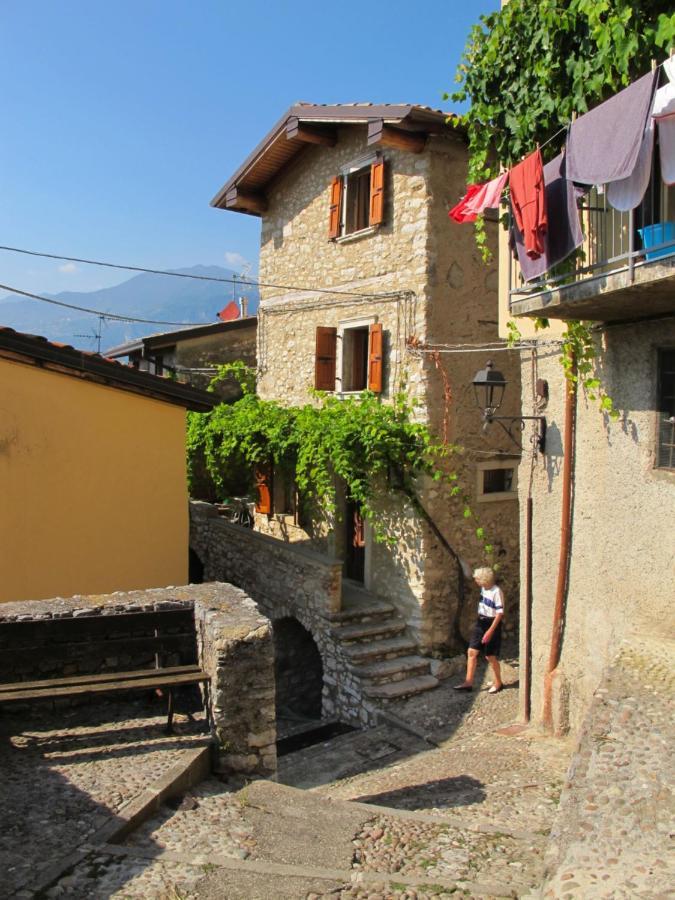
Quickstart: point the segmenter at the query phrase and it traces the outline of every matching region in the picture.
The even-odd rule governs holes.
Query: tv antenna
[[[87,334],[78,333],[73,335],[73,337],[79,337],[96,342],[96,352],[100,355],[101,347],[101,341],[102,331],[105,323],[106,317],[104,314],[98,314],[98,329],[93,329]]]

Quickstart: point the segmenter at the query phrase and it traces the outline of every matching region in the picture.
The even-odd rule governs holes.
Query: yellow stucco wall
[[[184,408],[51,371],[0,359],[0,602],[185,584],[188,572],[188,503],[185,464],[185,412]]]

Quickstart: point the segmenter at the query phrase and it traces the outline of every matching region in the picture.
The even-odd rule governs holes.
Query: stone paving
[[[181,752],[204,742],[203,723],[198,717],[191,723],[185,715],[177,715],[174,736],[165,735],[166,717],[163,701],[154,707],[142,700],[119,703],[103,702],[53,711],[31,707],[25,711],[3,712],[0,718],[0,769],[2,780],[0,812],[0,831],[2,838],[0,853],[0,897],[8,897],[43,866],[47,866],[71,852],[116,814],[122,806],[174,765]]]

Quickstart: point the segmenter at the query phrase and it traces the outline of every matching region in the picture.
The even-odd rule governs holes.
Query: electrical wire
[[[160,275],[246,286],[272,288],[291,291],[301,291],[362,297],[372,297],[378,295],[328,288],[320,288],[292,285],[282,285],[264,282],[242,277],[236,277],[228,278],[215,276],[197,275],[166,270],[155,269],[139,266],[127,265],[36,251],[26,249],[0,245],[0,250],[38,257],[73,262],[102,267]]]
[[[4,284],[0,284],[0,289],[22,296],[44,302],[49,304],[82,312],[96,315],[103,318],[123,322],[134,322],[138,323],[175,326],[195,326],[209,324],[204,322],[195,323],[187,322],[178,322],[159,320],[146,319],[106,312],[68,303],[29,292]]]

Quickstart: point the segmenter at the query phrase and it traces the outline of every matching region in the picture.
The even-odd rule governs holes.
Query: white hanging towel
[[[652,113],[654,120],[658,122],[662,179],[668,185],[675,185],[675,58],[670,58],[664,62],[664,68],[669,79],[668,83],[656,92]]]

